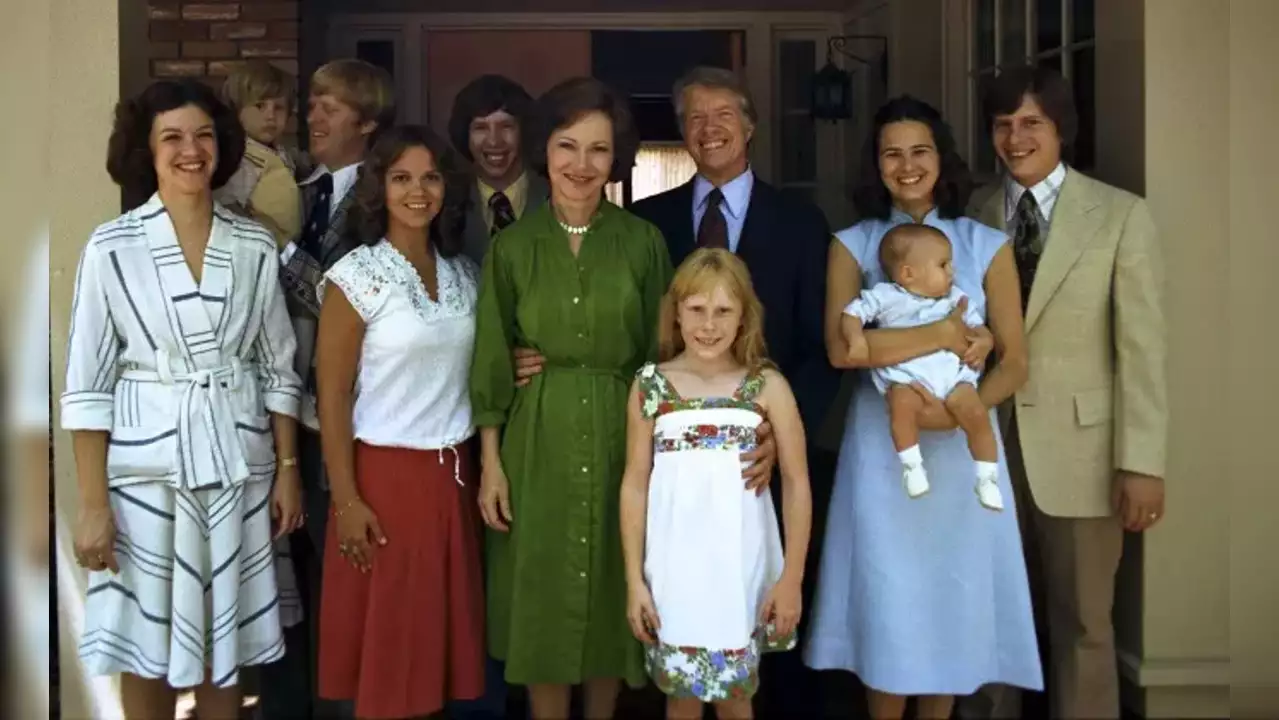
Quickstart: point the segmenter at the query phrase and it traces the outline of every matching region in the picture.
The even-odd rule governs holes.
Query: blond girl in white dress
[[[628,587],[628,618],[634,635],[646,645],[648,673],[668,698],[667,717],[701,717],[703,703],[715,703],[719,717],[751,717],[751,698],[758,688],[760,653],[793,648],[801,609],[801,586],[812,515],[803,426],[789,384],[764,357],[761,308],[743,263],[726,249],[706,249],[695,252],[681,265],[662,303],[659,330],[661,364],[646,363],[637,373],[628,407],[628,451],[620,507]],[[783,484],[784,551],[770,490],[751,491],[743,474],[740,453],[755,447],[757,428],[767,421],[776,433]]]

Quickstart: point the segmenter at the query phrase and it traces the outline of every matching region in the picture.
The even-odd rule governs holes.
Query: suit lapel
[[[754,180],[745,218],[735,253],[744,259],[747,252],[753,252],[756,246],[766,243],[769,230],[772,226],[776,208],[775,193],[772,187],[763,182],[758,177]]]
[[[1067,175],[1053,210],[1053,215],[1043,254],[1038,265],[1027,306],[1025,327],[1027,332],[1031,330],[1044,309],[1100,228],[1103,214],[1097,211],[1100,205],[1091,194],[1087,179],[1071,170]]]
[[[691,180],[672,191],[671,200],[673,206],[669,210],[672,216],[670,222],[666,223],[670,227],[671,236],[666,238],[673,263],[677,265],[697,248],[693,222],[694,215],[693,200],[694,181]]]
[[[320,242],[320,261],[326,269],[339,259],[335,255],[336,251],[342,246],[347,216],[350,209],[354,202],[355,186],[342,198],[333,215],[326,231]]]

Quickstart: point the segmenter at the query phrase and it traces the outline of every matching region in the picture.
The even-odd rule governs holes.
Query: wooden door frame
[[[402,101],[400,120],[419,123],[429,116],[424,83],[428,75],[426,45],[428,32],[442,30],[470,30],[571,29],[596,30],[622,29],[649,30],[700,29],[740,30],[745,33],[746,81],[754,97],[761,125],[751,145],[751,166],[763,179],[773,178],[775,129],[773,117],[775,87],[774,62],[775,34],[780,31],[817,31],[837,36],[842,30],[844,13],[807,11],[803,12],[688,12],[580,13],[337,13],[330,18],[327,45],[333,57],[353,55],[356,40],[372,37],[393,39],[396,43],[397,68],[404,68],[395,90]]]

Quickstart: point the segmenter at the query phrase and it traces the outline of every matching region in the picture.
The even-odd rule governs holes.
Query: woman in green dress
[[[551,200],[498,234],[484,262],[477,313],[477,334],[470,383],[473,416],[482,438],[481,507],[489,532],[487,563],[488,636],[491,654],[506,663],[506,681],[528,686],[533,718],[567,718],[571,685],[583,684],[586,717],[611,718],[621,679],[636,688],[645,684],[642,649],[631,635],[625,614],[626,584],[620,541],[618,499],[625,458],[627,392],[635,370],[655,355],[657,307],[673,272],[665,243],[656,227],[603,200],[605,183],[628,176],[638,143],[625,99],[594,79],[580,78],[556,86],[539,99],[530,153],[533,166],[549,177]],[[517,347],[534,348],[544,359],[542,372],[517,389],[512,351]]]

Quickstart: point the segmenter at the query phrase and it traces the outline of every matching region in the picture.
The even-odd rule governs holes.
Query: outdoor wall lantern
[[[872,66],[878,65],[882,82],[887,85],[887,37],[871,35],[847,35],[828,38],[827,63],[813,75],[811,85],[811,114],[814,119],[834,121],[852,118],[852,78],[850,73],[837,67],[833,62],[833,54],[837,52],[863,65]],[[847,50],[845,46],[850,41],[867,41],[882,42],[884,47],[877,62],[863,58]]]

